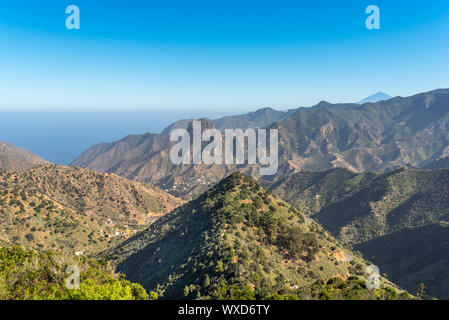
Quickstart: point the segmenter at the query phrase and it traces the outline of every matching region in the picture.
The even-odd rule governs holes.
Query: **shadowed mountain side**
[[[359,174],[343,169],[334,169],[324,172],[301,172],[271,185],[274,194],[285,199],[299,209],[319,222],[338,239],[362,252],[364,257],[372,261],[394,281],[413,293],[417,293],[419,285],[423,283],[431,296],[444,299],[449,299],[448,280],[440,275],[448,266],[447,251],[447,244],[449,217],[449,169],[429,170],[402,169],[382,174],[363,173]]]
[[[449,156],[445,155],[445,156],[438,159],[430,162],[422,166],[423,169],[436,169],[449,168]],[[449,149],[446,149],[447,153],[449,153]]]
[[[271,190],[277,196],[299,209],[308,216],[310,216],[358,191],[364,186],[368,186],[379,174],[370,172],[364,173],[357,173],[344,168],[337,168],[319,172],[301,171],[278,181],[274,183],[269,183],[265,182],[264,185]]]
[[[426,293],[432,297],[437,297],[440,299],[449,299],[449,258],[447,254],[449,249],[449,232],[448,223],[440,223],[412,229],[405,229],[395,233],[386,235],[366,242],[355,245],[354,249],[361,251],[367,259],[379,266],[382,274],[386,273],[390,279],[407,290],[412,293],[418,292],[421,284],[424,284]]]
[[[347,197],[328,206],[313,216],[327,229],[344,241],[351,243],[357,243],[368,240],[407,228],[423,226],[447,219],[449,212],[449,169],[423,171],[408,169],[402,169],[376,177],[368,186],[363,186],[356,192],[351,194]]]

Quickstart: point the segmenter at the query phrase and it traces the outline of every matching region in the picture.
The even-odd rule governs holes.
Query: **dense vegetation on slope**
[[[124,273],[129,280],[141,283],[148,290],[154,291],[165,298],[198,298],[209,299],[293,298],[314,299],[325,298],[362,297],[367,299],[384,298],[393,299],[399,297],[400,291],[382,278],[382,289],[369,291],[364,286],[364,275],[367,264],[363,259],[343,247],[315,222],[305,218],[303,214],[242,174],[234,173],[205,194],[161,218],[145,231],[104,254],[104,256],[118,264],[117,270]]]
[[[449,169],[433,170],[402,169],[382,174],[357,174],[344,169],[336,169],[321,173],[301,172],[272,185],[273,193],[285,199],[305,212],[318,221],[328,230],[345,243],[353,246],[381,268],[382,272],[386,272],[392,280],[411,292],[417,292],[422,282],[426,286],[428,294],[439,298],[449,298],[449,292],[446,278],[443,274],[449,267],[447,256],[447,227],[449,223]]]
[[[422,166],[423,169],[438,169],[449,168],[449,157],[446,153],[445,156],[433,161],[431,161]],[[449,153],[449,150],[447,150],[448,151]]]
[[[375,173],[357,173],[344,168],[336,168],[321,172],[301,171],[277,182],[273,183],[264,183],[274,194],[302,211],[305,215],[310,216],[320,211],[330,205],[341,200],[358,191],[363,187],[367,187],[379,175]]]
[[[418,227],[449,220],[449,169],[424,171],[409,169],[402,169],[378,176],[369,186],[361,187],[359,191],[325,208],[313,216],[328,230],[337,235],[345,242],[357,243],[368,240],[407,228]]]
[[[31,168],[36,166],[48,163],[47,161],[32,153],[22,148],[0,141],[0,169],[6,170],[19,171],[23,171]]]
[[[6,242],[16,243],[29,248],[37,248],[43,250],[68,250],[72,253],[78,251],[89,253],[100,251],[124,239],[182,203],[180,200],[152,186],[129,181],[112,174],[95,173],[86,169],[51,165],[45,165],[22,172],[0,171],[0,239]]]
[[[361,174],[355,173],[345,169],[335,169],[324,172],[300,172],[277,183],[269,185],[273,193],[287,201],[316,219],[327,229],[348,243],[357,243],[406,228],[417,227],[448,220],[449,210],[449,169],[429,170],[401,169],[382,174],[365,173]]]
[[[141,285],[132,283],[115,274],[106,263],[82,257],[78,258],[65,256],[53,253],[43,253],[30,250],[25,250],[19,247],[0,248],[0,300],[120,300],[134,300],[149,299],[148,295]],[[79,271],[79,288],[69,289],[65,284],[72,272],[66,273],[68,266],[76,266]]]

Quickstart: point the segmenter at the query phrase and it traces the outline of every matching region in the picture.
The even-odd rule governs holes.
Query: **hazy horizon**
[[[264,107],[260,107],[245,111],[236,112],[198,111],[168,111],[164,112],[158,111],[70,111],[0,111],[0,140],[26,149],[55,164],[68,165],[91,146],[101,143],[110,143],[120,140],[129,135],[138,135],[146,133],[160,133],[169,125],[179,120],[192,118],[196,119],[203,118],[216,119],[226,116],[233,116],[256,111]],[[289,108],[281,109],[274,107],[268,107],[275,110],[284,112],[302,107],[303,106],[296,106]],[[354,101],[347,101],[346,103],[357,103]],[[423,92],[415,92],[413,95]]]
[[[166,127],[175,121],[187,118],[209,117],[216,118],[229,114],[212,112],[204,113],[186,112],[182,113],[166,112],[150,112],[0,112],[0,140],[24,148],[53,163],[67,165],[89,147],[96,144],[113,142],[132,134],[159,133]]]

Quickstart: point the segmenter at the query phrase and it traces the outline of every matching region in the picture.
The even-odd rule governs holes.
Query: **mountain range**
[[[270,109],[264,109],[249,115],[230,117],[212,121],[208,119],[202,119],[211,126],[234,128],[262,127],[279,130],[279,171],[268,180],[278,180],[304,169],[320,171],[338,167],[344,167],[356,172],[392,170],[401,167],[424,167],[447,155],[449,146],[448,126],[449,122],[449,89],[441,89],[408,97],[399,97],[375,103],[355,104],[333,104],[323,101],[311,108],[301,108],[284,112],[276,112]],[[96,145],[91,147],[73,161],[71,165],[84,167],[95,171],[116,173],[129,179],[144,182],[150,182],[169,192],[186,199],[191,199],[203,192],[237,169],[256,178],[257,172],[252,165],[239,166],[213,165],[173,165],[169,158],[170,147],[174,144],[169,141],[169,133],[172,129],[187,126],[188,121],[184,120],[169,127],[161,134],[148,134],[127,137],[117,142]],[[274,114],[272,121],[266,120]]]
[[[75,160],[70,167],[53,165],[23,149],[6,144],[0,146],[0,202],[0,245],[8,247],[16,245],[41,252],[56,251],[64,255],[84,255],[107,260],[130,281],[139,283],[153,296],[169,299],[412,299],[404,289],[413,294],[425,288],[429,297],[449,299],[449,277],[445,276],[449,263],[447,258],[449,203],[448,193],[449,171],[449,89],[440,89],[408,97],[399,97],[360,104],[333,104],[323,101],[312,107],[281,111],[265,108],[252,113],[216,119],[200,119],[203,129],[263,128],[279,130],[279,169],[276,175],[260,177],[256,165],[173,165],[169,157],[171,147],[170,132],[178,127],[192,130],[190,118],[172,124],[161,133],[128,136],[119,141],[92,146]],[[380,290],[366,290],[366,272],[370,263],[379,266],[382,274]],[[34,254],[18,252],[20,257],[27,257]],[[5,251],[8,257],[16,253]]]

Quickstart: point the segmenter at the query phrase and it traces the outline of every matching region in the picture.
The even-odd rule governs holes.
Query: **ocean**
[[[130,134],[142,134],[147,132],[160,133],[165,127],[178,120],[189,118],[199,118],[204,117],[215,119],[229,114],[214,112],[75,112],[0,112],[0,141],[23,147],[47,160],[56,164],[68,165],[85,150],[92,145],[104,142],[111,142],[119,140]]]

